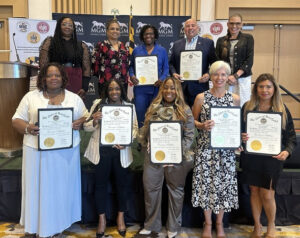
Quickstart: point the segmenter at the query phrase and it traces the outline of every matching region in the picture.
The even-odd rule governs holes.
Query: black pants
[[[120,160],[120,150],[110,147],[104,147],[100,146],[100,161],[98,165],[96,165],[95,186],[95,197],[97,210],[98,214],[102,214],[106,212],[106,208],[108,193],[108,182],[112,172],[115,178],[116,185],[116,189],[118,205],[118,211],[122,212],[126,211],[126,202],[127,204],[126,198],[128,197],[126,194],[127,180],[128,172],[128,168],[122,168]]]

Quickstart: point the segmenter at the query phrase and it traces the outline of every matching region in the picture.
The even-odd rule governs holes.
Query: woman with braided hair
[[[76,30],[74,21],[70,17],[62,16],[57,22],[55,32],[53,37],[47,37],[41,45],[40,48],[39,61],[40,69],[49,62],[56,62],[64,66],[65,72],[67,73],[69,80],[68,84],[66,88],[82,97],[83,97],[88,88],[88,84],[90,79],[91,70],[91,66],[90,53],[87,45],[83,42],[77,40]]]

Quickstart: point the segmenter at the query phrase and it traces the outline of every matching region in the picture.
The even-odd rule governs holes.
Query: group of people
[[[243,152],[241,145],[241,164],[243,169],[242,182],[250,185],[251,193],[251,204],[254,221],[254,230],[250,237],[262,237],[260,215],[263,206],[268,219],[267,237],[275,237],[275,218],[276,206],[274,198],[274,191],[283,163],[292,152],[296,144],[296,138],[290,113],[283,103],[280,94],[278,85],[271,74],[263,74],[258,77],[251,92],[251,70],[253,62],[254,41],[252,36],[241,32],[243,18],[237,13],[228,19],[228,35],[219,38],[215,49],[213,41],[199,36],[199,28],[195,19],[188,19],[184,25],[185,38],[175,41],[169,60],[166,50],[155,42],[159,36],[156,28],[151,25],[145,25],[140,32],[141,45],[135,48],[131,56],[124,42],[119,41],[120,27],[116,18],[106,23],[107,40],[98,43],[91,58],[85,44],[77,40],[74,21],[67,16],[58,20],[54,36],[46,39],[40,47],[40,71],[37,83],[37,90],[27,93],[21,101],[12,120],[13,125],[19,133],[23,134],[22,205],[20,224],[24,225],[27,237],[53,237],[58,236],[73,223],[81,220],[80,158],[79,147],[80,139],[79,130],[93,131],[84,156],[95,164],[95,197],[97,212],[99,216],[96,238],[105,237],[107,186],[110,174],[114,173],[118,203],[117,228],[120,235],[125,237],[126,229],[124,218],[127,202],[126,189],[128,169],[133,160],[131,146],[115,145],[111,147],[103,146],[99,143],[100,137],[101,108],[105,105],[133,105],[133,116],[132,139],[138,137],[144,153],[144,166],[143,179],[145,199],[145,219],[144,228],[139,231],[140,235],[148,235],[152,232],[158,232],[162,229],[161,212],[162,186],[165,179],[168,190],[168,217],[166,225],[168,238],[175,237],[181,225],[181,215],[183,204],[185,180],[189,171],[193,168],[192,195],[192,205],[203,209],[205,218],[202,238],[212,238],[212,213],[216,214],[215,228],[218,238],[225,237],[223,222],[223,213],[238,208],[238,195],[235,156],[234,150],[226,149],[211,149],[209,145],[209,134],[214,125],[214,121],[210,119],[210,106],[227,107],[242,106],[242,140],[244,144],[250,138],[245,131],[245,116],[247,111],[281,112],[283,116],[282,131],[282,152],[275,156],[250,155]],[[37,113],[39,108],[63,108],[74,107],[73,134],[73,147],[68,149],[39,151],[37,136],[39,132]],[[150,162],[149,124],[153,120],[166,121],[179,121],[182,126],[182,135],[183,159],[181,164],[161,165]],[[134,57],[155,54],[158,58],[158,79],[153,85],[139,86],[139,80],[136,76]],[[198,50],[202,52],[202,76],[195,81],[183,81],[180,72],[180,52],[187,50]],[[82,101],[91,74],[99,76],[99,99],[95,100],[89,112]],[[129,80],[134,84],[134,99],[133,104],[128,100],[126,92]],[[197,130],[196,149],[190,151]],[[213,87],[207,86],[210,79]]]

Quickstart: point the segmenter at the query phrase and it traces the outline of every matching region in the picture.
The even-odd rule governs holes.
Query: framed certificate
[[[246,117],[246,131],[249,137],[249,139],[246,144],[246,152],[249,153],[259,154],[266,155],[278,155],[281,151],[281,143],[282,117],[282,113],[264,112],[247,112]]]
[[[241,111],[240,107],[210,107],[210,119],[214,120],[215,124],[210,133],[210,144],[211,148],[218,149],[234,149],[238,148],[241,144]]]
[[[156,122],[151,122],[149,127],[150,131],[150,154],[151,162],[157,164],[180,164],[182,161],[182,134],[181,123],[176,121],[168,122],[160,122],[154,121]]]
[[[139,84],[136,86],[147,85],[153,85],[158,79],[158,60],[156,55],[151,55],[153,56],[136,56],[135,59],[135,67],[136,77],[139,81]]]
[[[195,81],[202,77],[202,51],[182,51],[180,55],[180,75],[182,76],[182,80]]]
[[[38,150],[43,151],[48,150],[52,150],[70,148],[73,146],[73,131],[72,127],[73,117],[73,108],[54,108],[52,109],[38,109],[38,123],[39,127],[38,144]]]
[[[132,141],[133,114],[133,109],[132,105],[104,105],[102,108],[102,117],[100,125],[101,126],[100,131],[100,141],[101,145],[105,146],[120,145],[126,146],[131,145]]]

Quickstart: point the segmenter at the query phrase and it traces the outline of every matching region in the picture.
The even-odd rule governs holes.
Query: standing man
[[[231,74],[228,78],[228,85],[229,83],[228,91],[232,92],[240,96],[240,106],[242,107],[244,103],[250,100],[251,92],[251,80],[254,52],[254,40],[252,35],[240,32],[243,26],[242,17],[240,14],[235,14],[230,16],[227,23],[228,29],[228,33],[225,37],[220,37],[217,41],[216,50],[216,54],[219,59],[227,62],[230,64],[232,76]]]
[[[203,38],[198,35],[199,31],[199,27],[195,19],[188,19],[184,24],[184,30],[186,38],[181,39],[175,42],[172,49],[172,53],[169,62],[170,74],[177,79],[182,79],[182,75],[180,75],[180,52],[188,50],[193,50],[202,51],[202,65],[202,69],[203,75],[196,81],[189,81],[183,82],[183,91],[185,98],[186,102],[190,107],[193,105],[195,97],[200,93],[209,89],[208,81],[209,79],[208,69],[211,64],[216,61],[216,56],[215,52],[214,43],[211,39]]]

